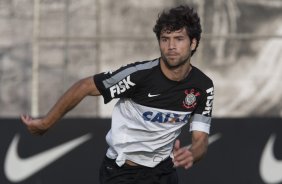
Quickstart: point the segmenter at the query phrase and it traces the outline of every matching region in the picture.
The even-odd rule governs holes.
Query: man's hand
[[[39,119],[34,119],[28,115],[21,115],[21,119],[23,123],[27,126],[27,128],[31,134],[36,135],[43,135],[48,129],[45,124],[44,125],[43,119],[37,118]]]
[[[194,158],[191,151],[186,147],[184,147],[180,148],[180,141],[178,140],[176,140],[173,151],[174,159],[173,158],[174,166],[177,167],[184,167],[186,169],[191,168],[193,164]]]

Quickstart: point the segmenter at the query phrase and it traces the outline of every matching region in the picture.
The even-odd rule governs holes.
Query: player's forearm
[[[56,103],[51,109],[45,117],[43,121],[46,127],[47,128],[51,127],[54,124],[60,119],[68,112],[72,109],[84,98],[89,95],[94,95],[93,92],[93,88],[91,83],[91,79],[82,79],[76,83],[68,90],[65,93]]]
[[[201,133],[201,135],[193,135],[192,138],[192,144],[189,150],[192,152],[193,157],[194,161],[193,162],[195,163],[202,159],[206,153],[207,152],[208,144],[208,135],[204,133]]]

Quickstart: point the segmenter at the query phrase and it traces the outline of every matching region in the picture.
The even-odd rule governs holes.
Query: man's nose
[[[174,40],[170,40],[169,43],[168,47],[171,51],[171,49],[175,49],[175,41]]]

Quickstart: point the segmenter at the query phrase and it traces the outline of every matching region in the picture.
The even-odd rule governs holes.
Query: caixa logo
[[[184,123],[188,123],[188,122],[190,115],[191,114],[183,114],[169,113],[165,113],[159,112],[155,113],[151,111],[147,111],[143,113],[143,119],[146,121],[154,122],[159,123],[176,123],[180,122]]]
[[[111,97],[114,98],[115,96],[120,94],[124,92],[129,89],[130,89],[131,86],[135,86],[135,82],[134,84],[130,79],[130,75],[120,81],[116,84],[111,87],[110,88]]]
[[[202,114],[205,115],[211,116],[209,115],[211,115],[212,107],[214,96],[214,88],[212,87],[206,90],[206,91],[208,95],[207,96],[206,105],[204,110]]]

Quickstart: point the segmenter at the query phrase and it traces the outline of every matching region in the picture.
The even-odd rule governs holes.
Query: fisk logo
[[[214,96],[214,88],[212,87],[206,90],[207,94],[208,94],[205,108],[202,114],[205,115],[211,115],[210,112],[211,114],[212,107]]]
[[[130,75],[128,76],[127,77],[123,79],[119,82],[111,87],[110,88],[111,97],[114,98],[115,96],[120,94],[124,92],[129,89],[131,88],[129,87],[135,86],[135,82],[134,84],[130,79]]]
[[[191,114],[185,114],[167,113],[162,113],[160,112],[156,113],[149,111],[143,113],[143,119],[146,121],[161,123],[173,123],[182,122],[187,123],[189,119],[190,115]]]

